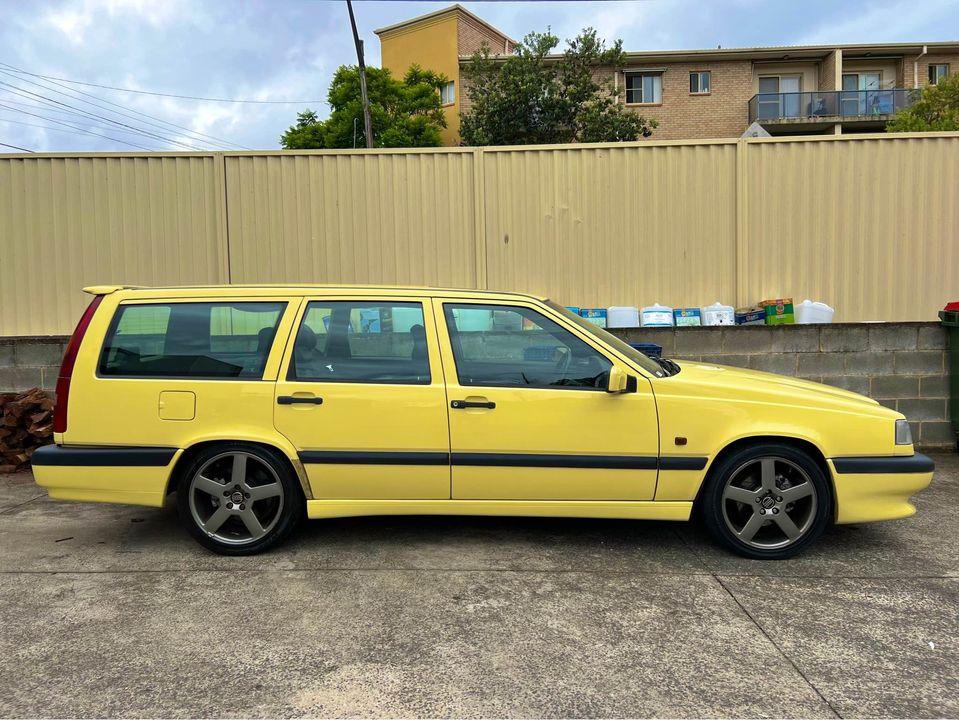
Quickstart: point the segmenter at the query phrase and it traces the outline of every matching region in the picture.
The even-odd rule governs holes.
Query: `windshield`
[[[614,335],[551,300],[545,300],[546,304],[574,323],[631,360],[648,372],[656,377],[662,377],[666,374],[661,366],[644,354],[629,345]]]

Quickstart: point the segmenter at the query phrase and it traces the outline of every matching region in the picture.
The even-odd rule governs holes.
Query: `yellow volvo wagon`
[[[302,518],[385,514],[519,515],[685,520],[698,511],[715,537],[734,551],[753,558],[786,558],[809,546],[830,522],[851,523],[907,517],[916,511],[908,499],[931,483],[933,462],[915,452],[904,416],[861,396],[821,384],[708,364],[651,359],[552,301],[514,293],[422,288],[293,286],[259,287],[134,288],[88,287],[93,298],[68,345],[57,385],[54,443],[33,454],[35,478],[56,499],[161,506],[174,490],[182,521],[202,546],[228,555],[263,551],[286,538]]]

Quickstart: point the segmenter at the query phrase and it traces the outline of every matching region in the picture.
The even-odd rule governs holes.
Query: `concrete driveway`
[[[831,529],[812,552],[790,562],[766,563],[743,560],[715,548],[697,526],[647,522],[461,518],[385,518],[311,522],[287,547],[258,558],[220,558],[201,549],[179,528],[173,511],[50,502],[27,474],[0,477],[0,716],[666,716],[927,717],[959,715],[959,456],[941,455],[934,487],[919,497],[919,515],[905,521]]]

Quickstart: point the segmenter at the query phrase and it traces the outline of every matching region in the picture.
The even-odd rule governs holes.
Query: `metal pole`
[[[357,54],[361,94],[364,117],[364,124],[366,143],[367,148],[373,148],[373,142],[372,127],[366,81],[363,45],[363,41],[359,38],[352,6],[351,0],[346,0]]]

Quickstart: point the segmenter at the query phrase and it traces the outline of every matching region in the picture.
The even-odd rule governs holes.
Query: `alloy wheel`
[[[815,522],[818,502],[816,489],[809,475],[796,463],[781,457],[762,457],[749,460],[731,473],[722,491],[722,514],[727,527],[739,541],[751,547],[762,550],[781,549],[794,544],[808,532]]]
[[[189,486],[189,508],[195,523],[209,537],[225,544],[242,545],[255,542],[269,533],[280,519],[285,499],[282,483],[274,469],[262,459],[250,453],[239,451],[232,451],[215,456],[202,465],[191,479]]]

